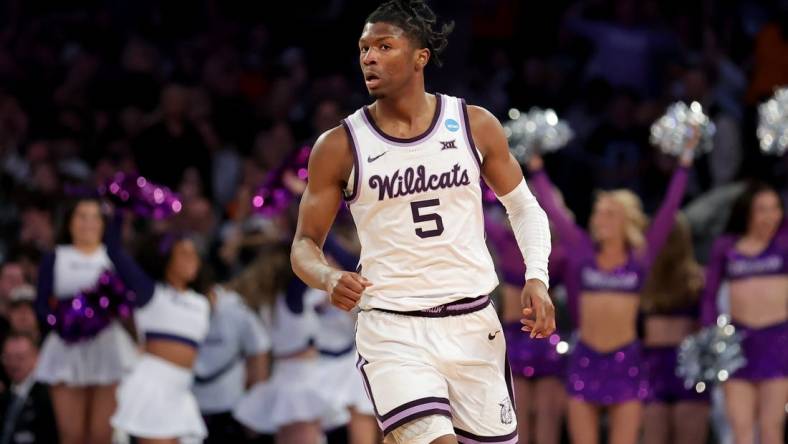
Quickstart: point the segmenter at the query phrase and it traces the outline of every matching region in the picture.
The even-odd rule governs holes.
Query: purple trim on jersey
[[[146,340],[167,340],[181,343],[197,348],[199,347],[199,343],[192,339],[177,335],[163,332],[149,331],[145,332],[145,336]]]
[[[360,194],[360,181],[362,170],[362,165],[359,156],[358,146],[354,131],[352,129],[352,124],[348,119],[344,119],[342,124],[348,136],[348,140],[351,146],[353,154],[354,166],[353,190],[350,195],[343,197],[348,204],[354,203],[358,198]]]
[[[467,105],[464,99],[460,99],[460,103],[461,113],[463,121],[462,130],[465,137],[468,143],[468,147],[481,172],[481,164],[482,164],[477,148],[473,139],[471,131],[469,118],[467,110]]]
[[[435,318],[438,318],[463,315],[475,312],[485,308],[490,303],[490,299],[488,295],[484,295],[474,298],[465,298],[460,300],[430,308],[421,310],[407,311],[397,311],[377,308],[373,310],[400,315]]]
[[[463,444],[486,444],[490,443],[503,444],[517,444],[518,440],[518,434],[516,429],[509,434],[500,436],[479,436],[455,427],[454,431],[457,436],[458,443]]]
[[[435,132],[438,122],[442,120],[443,113],[445,108],[442,103],[442,96],[439,94],[435,94],[436,100],[436,109],[430,125],[426,131],[420,135],[412,138],[400,138],[388,135],[379,128],[376,123],[367,106],[362,107],[362,117],[370,129],[372,134],[382,141],[389,144],[402,147],[412,146],[429,137]]]

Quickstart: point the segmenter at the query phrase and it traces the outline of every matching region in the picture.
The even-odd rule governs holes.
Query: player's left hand
[[[545,338],[552,334],[556,329],[555,314],[555,309],[546,287],[539,279],[530,279],[526,283],[521,296],[524,318],[520,321],[524,324],[522,330],[530,333],[530,338]]]

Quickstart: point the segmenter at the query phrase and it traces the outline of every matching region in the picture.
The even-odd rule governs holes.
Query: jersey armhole
[[[467,109],[467,105],[464,99],[459,99],[461,117],[463,121],[462,130],[471,154],[474,160],[481,173],[482,157],[481,152],[477,148],[472,136],[469,117]]]
[[[343,192],[343,197],[348,205],[353,203],[358,199],[360,192],[359,183],[361,172],[361,167],[358,148],[354,132],[348,119],[342,120],[342,125],[346,132],[353,156],[353,166],[347,181],[347,185]]]

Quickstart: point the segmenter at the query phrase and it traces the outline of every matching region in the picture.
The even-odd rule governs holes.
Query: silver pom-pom
[[[680,157],[694,136],[694,127],[701,131],[700,139],[697,147],[694,151],[696,156],[704,152],[709,152],[713,147],[712,139],[716,131],[715,125],[703,111],[701,104],[693,101],[689,106],[683,102],[677,102],[668,107],[666,113],[651,126],[651,143],[658,147],[665,154],[676,157]]]
[[[555,111],[551,109],[544,110],[534,107],[525,114],[516,109],[511,109],[508,114],[510,120],[503,125],[506,136],[508,140],[511,152],[520,163],[526,163],[533,153],[543,153],[555,151],[565,146],[574,135],[566,121],[559,119]]]
[[[683,377],[685,388],[690,389],[694,388],[698,393],[705,391],[709,385],[718,382],[724,382],[736,371],[745,365],[746,361],[741,346],[742,336],[731,323],[727,316],[723,315],[717,319],[717,325],[705,328],[699,332],[685,339],[680,345],[676,373],[679,377]]]
[[[788,88],[781,88],[776,91],[773,97],[759,106],[759,122],[757,130],[761,150],[766,154],[779,156],[784,154],[788,146]]]

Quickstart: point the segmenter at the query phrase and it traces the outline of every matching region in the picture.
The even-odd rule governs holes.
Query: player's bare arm
[[[291,264],[296,275],[311,287],[326,290],[332,304],[348,312],[356,305],[366,287],[372,284],[357,273],[339,269],[328,262],[322,251],[323,244],[335,218],[337,210],[342,200],[342,191],[353,167],[353,157],[345,129],[340,126],[326,132],[316,142],[311,153],[308,166],[309,181],[300,203],[298,221],[291,252]]]
[[[481,153],[483,159],[481,167],[484,180],[507,207],[507,211],[512,219],[511,201],[518,206],[523,205],[520,186],[525,187],[521,168],[509,151],[508,143],[500,122],[488,111],[480,107],[468,106],[470,127],[474,142]],[[547,291],[546,272],[546,259],[543,264],[539,263],[544,269],[539,277],[535,277],[537,269],[528,273],[526,283],[522,293],[522,298],[525,330],[530,331],[532,337],[546,337],[553,333],[556,328],[554,307]],[[517,224],[513,222],[512,226],[526,261],[529,262],[528,246],[523,243],[544,242],[544,239],[521,238],[517,231]],[[536,261],[531,260],[528,268],[535,268]],[[537,205],[534,198],[530,205]],[[549,245],[549,230],[546,239]]]

